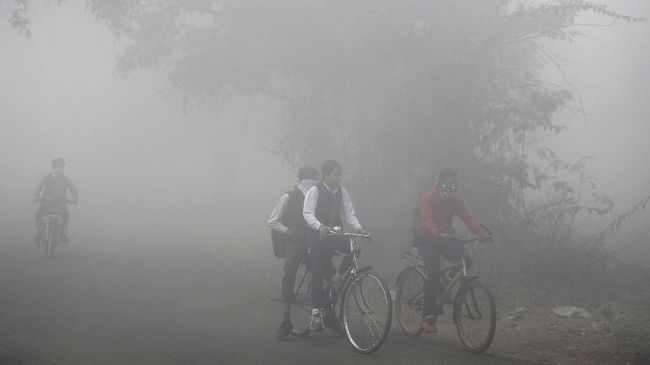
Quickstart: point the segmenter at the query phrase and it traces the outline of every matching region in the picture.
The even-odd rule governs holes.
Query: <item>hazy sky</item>
[[[33,22],[31,39],[20,37],[4,23],[0,28],[0,152],[4,158],[0,160],[0,204],[5,224],[30,218],[35,207],[30,205],[32,190],[38,178],[48,171],[50,158],[61,155],[68,160],[67,172],[79,185],[82,206],[114,211],[138,201],[139,214],[146,214],[145,206],[193,213],[206,219],[217,216],[247,227],[245,208],[235,216],[217,212],[220,202],[243,202],[269,207],[254,211],[256,230],[265,230],[264,219],[280,193],[290,186],[293,178],[277,156],[265,150],[274,143],[265,121],[275,113],[260,103],[232,103],[219,115],[193,109],[183,114],[181,99],[164,95],[165,85],[164,74],[148,71],[136,72],[123,81],[112,72],[116,54],[122,47],[79,3],[70,1],[58,6],[32,3],[29,14]],[[592,163],[593,173],[600,179],[603,192],[615,199],[622,208],[650,193],[647,145],[650,140],[650,107],[646,99],[650,92],[650,73],[646,71],[650,61],[650,22],[632,24],[623,23],[610,27],[583,27],[589,36],[551,50],[568,62],[564,72],[581,91],[589,118],[586,126],[582,119],[563,117],[569,130],[551,142],[566,159],[589,155],[597,157]],[[650,7],[646,1],[610,1],[612,8],[636,16],[650,16]],[[0,4],[0,17],[8,20],[10,1]],[[584,21],[606,23],[606,18],[589,16]],[[17,206],[26,208],[15,215]]]

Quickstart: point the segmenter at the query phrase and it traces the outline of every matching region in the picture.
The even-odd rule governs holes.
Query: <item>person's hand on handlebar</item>
[[[321,225],[319,229],[319,233],[321,238],[322,238],[333,232],[332,228],[328,226],[322,225]]]
[[[440,239],[446,240],[447,239],[451,239],[453,237],[452,234],[444,232],[440,232],[437,237]]]
[[[362,228],[360,228],[355,232],[358,234],[365,235],[369,235],[369,233]]]

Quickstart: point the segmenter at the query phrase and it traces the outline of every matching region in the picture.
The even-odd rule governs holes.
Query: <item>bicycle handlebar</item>
[[[487,237],[481,237],[475,236],[468,238],[460,238],[456,237],[453,232],[449,237],[438,237],[436,238],[448,239],[452,239],[463,244],[466,244],[475,242],[479,242],[483,243],[488,242],[494,242],[494,237],[492,233],[488,227],[482,224],[480,226],[487,231],[488,235]],[[445,230],[450,227],[449,223],[448,225],[441,226],[440,231],[444,233]]]
[[[463,244],[467,244],[475,242],[479,242],[483,243],[488,242],[493,242],[495,238],[491,237],[478,237],[466,238],[460,239],[462,238],[457,238],[451,237],[454,239],[458,242],[462,243]]]
[[[37,203],[46,202],[52,201],[52,199],[42,198],[41,198],[34,199],[34,202],[39,202]],[[76,205],[77,203],[77,201],[74,201],[66,198],[64,202],[63,203]]]
[[[370,239],[370,234],[366,233],[367,234],[351,233],[341,233],[331,232],[326,235],[323,237],[336,236],[352,237],[359,238]]]

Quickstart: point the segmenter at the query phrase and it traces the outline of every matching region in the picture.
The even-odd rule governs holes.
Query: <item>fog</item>
[[[0,250],[6,253],[7,273],[19,266],[32,270],[46,260],[30,245],[34,235],[34,216],[37,206],[31,199],[38,180],[50,171],[50,162],[55,156],[66,159],[65,174],[73,180],[79,191],[79,204],[71,206],[70,243],[59,248],[57,262],[81,273],[80,258],[161,256],[167,261],[174,261],[181,251],[210,256],[207,265],[248,266],[249,271],[238,279],[260,280],[261,289],[245,290],[219,314],[235,317],[262,292],[264,306],[273,306],[273,321],[262,330],[275,331],[275,300],[279,291],[282,261],[272,256],[267,218],[281,194],[296,183],[296,168],[278,150],[278,138],[287,110],[263,96],[238,95],[217,106],[192,103],[169,83],[166,64],[136,69],[124,78],[118,71],[119,56],[131,42],[125,36],[118,37],[78,1],[29,3],[30,37],[21,36],[4,22],[0,22],[0,231]],[[597,179],[599,192],[610,197],[617,204],[609,216],[579,215],[579,224],[586,232],[595,232],[650,193],[650,103],[646,102],[650,91],[650,21],[577,27],[584,35],[571,42],[547,41],[547,52],[562,63],[562,71],[547,59],[540,73],[544,82],[578,90],[585,113],[564,111],[553,118],[567,130],[541,137],[561,158],[572,162],[584,156],[593,156],[587,171]],[[425,183],[418,179],[417,189],[403,188],[404,184],[385,200],[400,199],[393,212],[373,209],[374,194],[384,193],[372,186],[364,188],[358,170],[343,177],[355,183],[348,189],[353,197],[361,196],[357,209],[363,226],[377,229],[376,248],[369,248],[365,259],[376,264],[391,281],[399,270],[399,254],[407,248],[411,217],[401,213],[418,199],[423,187],[434,182],[428,170]],[[39,350],[16,350],[23,338],[7,336],[0,344],[0,354],[25,352],[25,363],[45,363],[51,350],[70,363],[86,363],[97,354],[98,363],[143,363],[156,362],[130,349],[121,359],[87,348],[78,355],[64,345],[46,344]],[[606,244],[617,251],[626,262],[642,262],[650,257],[647,228],[650,211],[639,211]],[[650,17],[650,5],[644,1],[604,1],[621,14]],[[345,153],[297,156],[297,163],[319,167],[324,160],[345,158]],[[169,264],[175,280],[197,274],[192,262],[179,260],[179,268]],[[594,14],[581,15],[576,23],[608,24],[608,20]],[[97,278],[108,278],[119,273],[121,266],[97,268]],[[0,19],[9,19],[15,3],[3,0],[0,4]],[[365,165],[362,152],[358,160],[340,160],[344,167]],[[257,362],[264,358],[234,356],[231,361]],[[230,273],[222,272],[208,280],[221,282]],[[491,202],[475,199],[481,213]],[[30,315],[7,312],[8,321]],[[233,289],[236,279],[231,279],[218,288]],[[76,289],[60,284],[61,292],[77,293]],[[184,324],[210,322],[197,316]],[[220,351],[226,351],[229,336],[223,336]],[[34,325],[23,333],[37,333],[40,325]],[[169,363],[185,363],[182,358],[168,358]],[[53,334],[59,328],[57,323],[48,325]],[[119,281],[129,282],[127,269]],[[471,171],[472,166],[456,166],[462,171]],[[318,137],[322,130],[304,131]],[[479,220],[497,219],[485,213]],[[196,358],[188,361],[201,364],[206,359]],[[119,317],[109,309],[106,318]],[[8,277],[23,277],[15,272]],[[247,352],[241,348],[232,354]],[[391,166],[383,168],[390,175]]]
[[[279,194],[292,185],[295,173],[273,151],[276,145],[273,129],[279,114],[274,104],[257,99],[238,99],[230,102],[222,109],[212,111],[185,105],[181,97],[169,90],[163,71],[138,71],[124,79],[115,74],[116,58],[125,45],[78,5],[64,2],[61,6],[34,4],[29,13],[33,22],[31,38],[20,37],[8,27],[2,31],[1,109],[3,117],[1,151],[5,157],[1,162],[3,224],[14,228],[28,221],[33,209],[28,202],[37,179],[49,171],[49,160],[58,155],[69,161],[65,171],[80,187],[81,204],[74,209],[73,230],[88,230],[107,217],[121,227],[157,222],[167,225],[171,219],[178,232],[206,232],[217,222],[224,224],[236,235],[261,238],[265,216]],[[567,160],[594,155],[589,170],[600,180],[600,188],[624,209],[643,197],[650,185],[650,171],[641,167],[647,158],[646,147],[650,131],[646,120],[650,112],[644,100],[650,83],[645,67],[650,59],[647,34],[648,23],[578,28],[587,35],[569,46],[560,45],[550,50],[567,62],[564,69],[567,79],[580,90],[586,117],[573,113],[559,117],[569,131],[547,139]],[[644,14],[649,8],[641,2],[612,2],[621,13]],[[563,82],[554,65],[548,64],[547,77],[559,83]],[[597,24],[606,22],[594,15],[587,15],[580,21]],[[8,18],[10,5],[3,4],[3,12]],[[328,155],[311,164],[317,167]],[[258,205],[267,209],[250,209]]]
[[[67,160],[65,172],[76,184],[80,192],[79,206],[72,208],[72,235],[88,236],[111,233],[116,238],[140,230],[157,234],[178,236],[191,235],[205,239],[217,236],[259,237],[262,231],[266,232],[265,220],[279,194],[293,183],[293,174],[270,149],[274,147],[266,119],[274,112],[255,102],[233,102],[217,113],[185,108],[181,98],[166,92],[165,79],[162,73],[143,71],[123,80],[113,72],[116,55],[122,45],[77,4],[65,3],[60,6],[36,4],[30,10],[34,24],[33,37],[27,39],[6,28],[1,32],[0,49],[2,60],[0,109],[2,113],[1,152],[6,157],[1,160],[3,234],[27,238],[31,233],[30,223],[35,210],[31,198],[38,179],[50,171],[50,160],[59,155]],[[8,15],[8,5],[4,4],[3,14]],[[254,209],[258,204],[265,209]]]
[[[644,167],[648,164],[648,142],[650,138],[650,126],[647,122],[650,115],[650,105],[644,101],[650,90],[650,75],[646,70],[650,57],[650,25],[646,22],[632,25],[612,24],[591,13],[581,16],[578,23],[606,26],[586,26],[580,29],[585,35],[569,46],[559,46],[554,50],[556,56],[567,64],[562,68],[566,78],[580,91],[584,104],[585,118],[578,113],[571,113],[560,118],[566,122],[567,132],[551,137],[551,145],[557,147],[557,151],[567,158],[594,157],[589,163],[590,173],[597,178],[599,189],[614,200],[616,204],[615,212],[621,213],[648,195],[650,184],[650,170]],[[642,212],[628,221],[623,230],[609,244],[628,259],[644,261],[648,254],[648,235],[645,227],[650,217],[649,212]],[[645,1],[611,1],[603,3],[626,13],[649,14],[650,8]],[[610,217],[587,216],[583,221],[589,230],[595,230],[609,221]],[[548,65],[548,77],[561,83],[565,82],[554,65]]]
[[[609,195],[624,206],[632,203],[646,194],[650,185],[650,172],[641,166],[647,161],[647,142],[650,135],[650,128],[646,122],[650,112],[650,107],[643,101],[650,88],[650,76],[645,70],[650,59],[650,50],[648,37],[649,25],[645,22],[640,24],[616,25],[600,27],[587,27],[580,29],[586,35],[570,46],[564,46],[559,53],[568,64],[564,71],[568,78],[581,92],[587,117],[586,122],[579,114],[566,118],[569,133],[558,135],[554,142],[565,153],[575,156],[595,156],[592,169]],[[648,13],[648,3],[637,1],[612,1],[607,4],[623,12]],[[579,21],[587,24],[610,24],[594,15],[585,15]],[[620,185],[623,177],[625,188]]]

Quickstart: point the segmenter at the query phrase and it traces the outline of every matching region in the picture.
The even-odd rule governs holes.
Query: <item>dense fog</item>
[[[218,236],[258,237],[266,231],[265,220],[279,194],[294,182],[293,174],[272,151],[275,145],[265,118],[272,118],[273,111],[255,102],[235,101],[223,110],[213,113],[183,107],[181,98],[165,93],[164,76],[156,71],[139,73],[123,80],[113,73],[116,52],[121,44],[77,4],[65,3],[60,6],[33,4],[34,35],[29,39],[18,36],[9,29],[2,30],[2,151],[6,158],[2,159],[2,234],[28,239],[31,234],[31,221],[36,206],[31,197],[39,179],[50,171],[50,160],[60,156],[67,160],[65,172],[76,184],[80,193],[80,204],[72,209],[72,236],[110,235],[115,238],[141,230],[152,235],[195,236],[202,239]],[[8,6],[5,2],[2,14],[7,15]]]
[[[76,4],[64,2],[60,5],[34,3],[29,10],[32,22],[32,38],[21,37],[7,27],[2,33],[2,151],[6,158],[2,160],[2,224],[6,227],[24,227],[20,231],[3,229],[3,234],[22,237],[29,236],[26,225],[34,208],[29,199],[38,179],[48,171],[50,159],[60,155],[69,162],[66,173],[79,185],[81,204],[73,209],[73,232],[100,232],[111,226],[128,231],[144,226],[154,230],[158,223],[175,229],[168,234],[194,234],[204,238],[217,235],[263,238],[265,217],[277,196],[292,185],[295,173],[276,152],[277,107],[265,100],[238,98],[217,111],[184,105],[183,100],[166,86],[164,71],[138,71],[122,79],[115,71],[117,55],[128,42],[113,37],[107,28]],[[646,23],[580,28],[586,35],[570,45],[550,43],[550,53],[567,61],[562,76],[551,62],[547,61],[545,74],[553,82],[561,83],[563,76],[579,89],[587,119],[575,113],[567,113],[559,117],[567,132],[545,138],[567,160],[588,156],[595,157],[589,166],[591,173],[599,179],[601,190],[615,201],[621,210],[642,198],[650,185],[650,172],[643,168],[650,129],[647,124],[648,106],[643,101],[650,83],[645,67],[650,58]],[[640,2],[613,3],[621,13],[643,14],[648,8]],[[604,23],[597,15],[585,15],[580,21],[586,23]],[[3,14],[9,18],[11,3],[3,4]],[[316,167],[330,155],[309,162]]]
[[[192,100],[193,95],[168,79],[173,55],[158,64],[135,67],[125,76],[120,68],[121,56],[132,42],[126,35],[115,36],[115,30],[91,10],[96,2],[29,2],[30,38],[6,24],[16,3],[0,1],[0,193],[0,249],[29,266],[40,265],[42,260],[24,259],[40,255],[29,247],[34,237],[34,215],[38,204],[31,201],[38,180],[50,171],[50,161],[57,156],[66,159],[65,174],[73,180],[79,191],[79,204],[71,206],[70,243],[60,248],[58,260],[65,264],[66,256],[137,255],[159,255],[172,262],[179,251],[206,250],[215,264],[250,265],[250,276],[266,278],[267,292],[279,292],[282,261],[272,256],[267,218],[282,193],[294,187],[298,164],[319,168],[326,159],[339,159],[361,222],[375,237],[376,248],[369,247],[365,259],[376,264],[391,282],[400,267],[399,254],[408,248],[408,232],[412,225],[411,210],[423,192],[434,183],[436,173],[447,164],[461,171],[460,191],[480,221],[496,226],[498,214],[490,214],[493,201],[482,196],[481,180],[472,181],[473,166],[452,166],[468,160],[454,158],[459,145],[435,146],[441,157],[430,165],[405,171],[399,165],[402,145],[391,140],[379,151],[356,151],[354,138],[343,139],[342,146],[319,144],[320,129],[301,131],[304,142],[322,153],[288,155],[283,147],[291,143],[279,137],[296,124],[283,124],[290,112],[270,95],[237,92],[218,105]],[[650,22],[614,22],[600,14],[582,13],[575,22],[582,35],[569,42],[558,39],[543,40],[546,57],[537,58],[539,80],[551,87],[562,87],[576,93],[575,100],[579,110],[565,110],[553,115],[553,121],[566,128],[558,134],[546,130],[531,137],[552,149],[562,160],[573,161],[591,155],[586,171],[597,184],[598,193],[610,197],[615,204],[607,216],[579,214],[574,225],[587,235],[602,230],[611,220],[650,194],[649,146],[650,136],[650,71]],[[648,226],[650,212],[639,209],[604,243],[626,262],[643,262],[650,258]],[[650,5],[644,1],[609,1],[602,2],[617,12],[642,17],[650,16]],[[387,127],[369,122],[363,128],[368,136],[385,133],[401,139]],[[390,116],[393,129],[406,119],[429,112],[423,108],[408,116],[397,112]],[[336,123],[358,117],[355,104],[344,109]],[[377,188],[360,167],[376,168],[374,179],[387,183]],[[545,189],[528,192],[530,201],[543,200],[550,194]],[[380,166],[373,159],[374,153],[398,156]],[[190,274],[195,268],[190,264],[174,272],[175,278]],[[264,49],[300,47],[305,45],[263,44]],[[15,351],[13,339],[0,344],[0,351]],[[273,76],[280,91],[296,91]],[[201,75],[200,62],[192,75],[210,80],[213,75]],[[307,23],[296,25],[298,32],[310,33]],[[225,311],[234,316],[239,315],[235,303]],[[81,363],[93,357],[72,357],[71,363]],[[201,15],[191,14],[187,18],[201,25]],[[211,2],[218,11],[227,2]],[[548,171],[548,162],[540,161],[541,171]],[[389,181],[393,170],[401,178]],[[150,361],[136,356],[133,363]],[[385,88],[393,87],[387,77]],[[104,357],[99,363],[112,363]],[[404,52],[414,52],[405,45]]]

